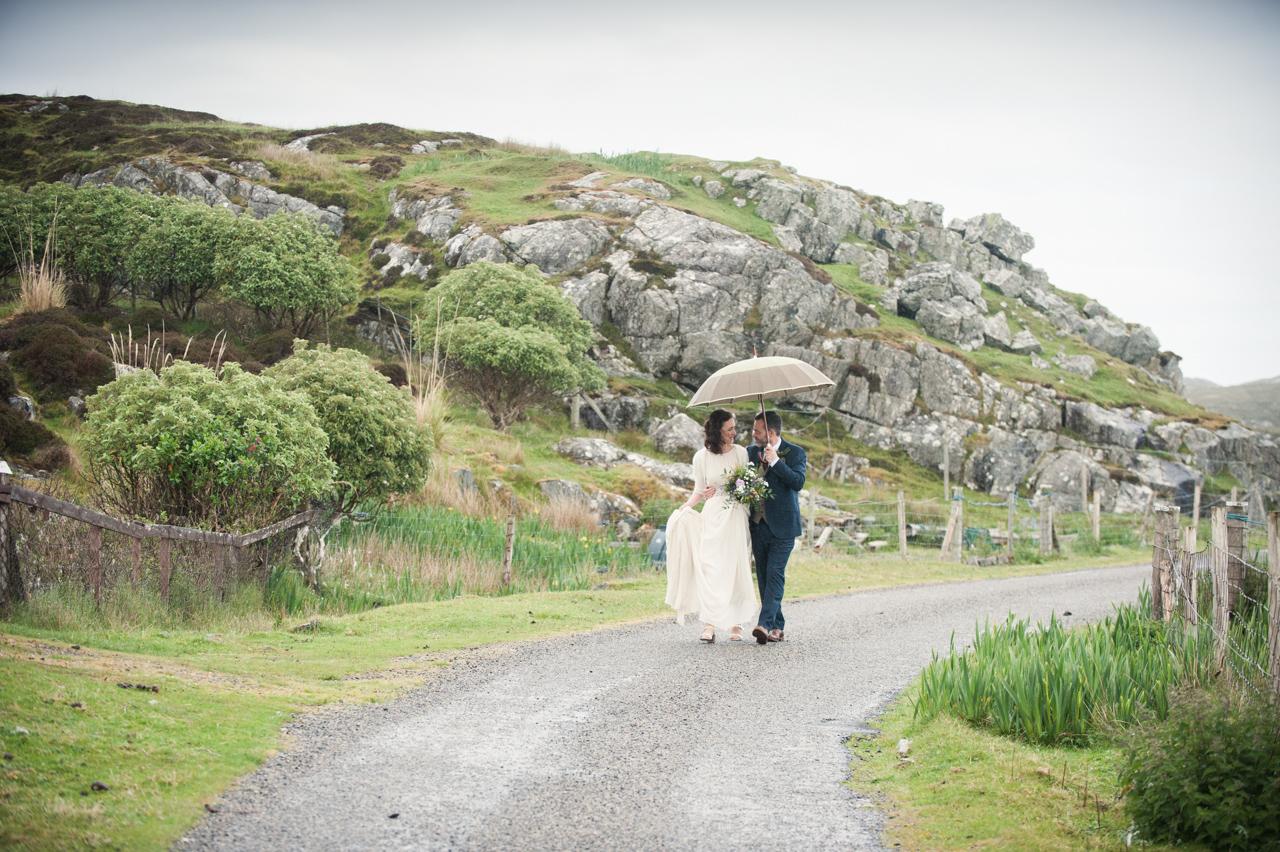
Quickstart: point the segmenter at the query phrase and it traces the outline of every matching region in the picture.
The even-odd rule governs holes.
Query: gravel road
[[[1067,624],[1103,617],[1116,602],[1133,601],[1149,568],[1131,567],[1035,577],[886,590],[787,604],[788,640],[782,644],[698,643],[698,626],[654,622],[465,655],[428,684],[388,705],[335,708],[306,715],[289,728],[292,745],[226,794],[221,808],[175,845],[179,849],[784,849],[879,848],[880,818],[871,803],[845,788],[850,756],[842,742],[870,721],[955,634],[966,642],[978,621],[1004,618],[1010,611],[1038,619],[1070,611]]]

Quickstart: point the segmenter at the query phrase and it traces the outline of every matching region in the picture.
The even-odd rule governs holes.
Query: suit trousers
[[[795,537],[780,538],[774,535],[767,524],[752,522],[750,526],[752,545],[761,602],[761,610],[758,624],[768,630],[784,630],[785,620],[782,611],[782,600],[784,591],[786,566],[795,544]]]

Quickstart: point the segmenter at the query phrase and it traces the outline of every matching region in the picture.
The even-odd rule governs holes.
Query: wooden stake
[[[1152,617],[1157,620],[1169,620],[1173,613],[1173,580],[1172,573],[1174,557],[1177,547],[1176,535],[1177,525],[1177,508],[1172,506],[1162,505],[1156,508],[1156,523],[1153,548],[1153,567],[1151,587],[1152,601]]]
[[[1089,513],[1090,472],[1087,463],[1082,465],[1080,475],[1080,489],[1081,509],[1082,513]]]
[[[1006,549],[1010,562],[1013,562],[1015,542],[1014,540],[1015,532],[1014,534],[1016,515],[1016,491],[1010,490],[1007,499],[1007,532],[1008,530]]]
[[[1048,556],[1052,554],[1053,546],[1053,520],[1052,493],[1051,489],[1046,487],[1041,493],[1039,511],[1040,516],[1039,525],[1039,550],[1041,556]]]
[[[100,606],[102,594],[102,584],[103,580],[102,573],[101,548],[102,530],[95,526],[89,526],[88,530],[89,568],[89,585],[94,598],[95,606]]]
[[[1242,519],[1246,510],[1245,504],[1240,502],[1227,502],[1225,510],[1226,540],[1227,562],[1226,560],[1227,606],[1229,614],[1234,616],[1238,612],[1239,598],[1246,570],[1244,563],[1244,557],[1246,530],[1246,521]]]
[[[141,581],[142,569],[141,539],[130,538],[131,554],[131,567],[132,571],[131,576],[134,585],[138,585]]]
[[[16,544],[10,526],[10,504],[11,484],[7,466],[0,462],[5,467],[0,472],[0,608],[12,603],[21,602],[25,597],[25,585],[22,579]]]
[[[1093,492],[1092,507],[1092,532],[1095,542],[1101,543],[1100,515],[1101,493],[1100,489]]]
[[[161,598],[168,602],[170,595],[170,585],[172,572],[171,551],[172,540],[163,537],[158,544],[159,581]]]
[[[963,493],[960,487],[954,488],[954,495],[953,499],[955,504],[958,508],[957,515],[957,533],[953,542],[954,550],[954,561],[962,561],[964,533],[965,531]]]
[[[503,560],[503,586],[510,586],[512,579],[512,569],[516,528],[515,500],[513,496],[506,527],[505,546]]]
[[[907,556],[907,535],[905,501],[905,491],[900,489],[897,493],[897,511],[898,533],[898,540],[900,555],[905,559]]]
[[[944,486],[944,500],[951,499],[950,472],[950,462],[949,441],[944,438],[943,447],[943,462],[942,466],[943,470]]]
[[[1219,672],[1225,666],[1230,615],[1227,586],[1227,509],[1221,505],[1211,510],[1211,539],[1210,562],[1213,585],[1213,628],[1215,635],[1216,649],[1215,660]]]
[[[1193,552],[1196,550],[1198,542],[1198,529],[1201,517],[1201,504],[1202,484],[1198,479],[1194,486],[1193,510],[1191,526],[1192,534],[1190,542],[1190,548]]]

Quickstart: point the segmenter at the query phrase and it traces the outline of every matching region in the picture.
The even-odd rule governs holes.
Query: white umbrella
[[[706,379],[688,403],[688,407],[734,402],[746,399],[759,399],[762,415],[764,411],[764,399],[831,386],[835,383],[813,366],[798,359],[782,356],[765,356],[746,359],[723,367]]]

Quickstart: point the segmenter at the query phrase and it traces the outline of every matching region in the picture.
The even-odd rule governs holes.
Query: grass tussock
[[[558,495],[553,497],[546,503],[541,505],[538,510],[538,517],[548,528],[565,533],[597,533],[600,528],[600,518],[590,507],[580,500]]]
[[[338,176],[342,163],[335,155],[288,147],[274,142],[262,142],[251,151],[255,158],[270,162],[285,163],[309,172],[315,177],[322,179],[332,179]]]

